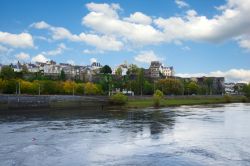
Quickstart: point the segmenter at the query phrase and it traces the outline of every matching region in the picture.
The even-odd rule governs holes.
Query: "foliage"
[[[192,81],[188,84],[187,89],[188,87],[188,94],[198,94],[199,88],[199,87],[196,82]]]
[[[227,103],[231,103],[232,101],[232,97],[229,95],[224,95],[223,97],[225,102]]]
[[[61,70],[60,76],[60,80],[66,80],[66,75],[64,71],[65,70]]]
[[[9,80],[10,79],[16,78],[15,77],[15,73],[13,69],[9,66],[3,66],[1,70],[0,77],[1,75],[1,78]]]
[[[250,82],[249,84],[244,86],[243,89],[243,91],[246,97],[250,98]]]
[[[127,103],[128,99],[128,97],[121,93],[116,93],[116,94],[110,97],[110,102],[115,105],[125,105]]]
[[[169,78],[167,79],[162,79],[157,82],[157,87],[159,90],[160,88],[162,92],[167,95],[177,95],[182,94],[183,85],[182,85],[180,81],[176,79]]]
[[[158,90],[156,90],[153,96],[154,105],[155,107],[159,107],[160,105],[160,103],[164,95],[162,91]]]
[[[122,68],[120,67],[118,67],[115,72],[116,75],[118,76],[122,76]]]
[[[23,93],[26,94],[38,94],[39,89],[39,85],[36,83],[31,82],[23,80],[19,80],[18,82],[20,82],[20,88],[22,95]]]
[[[153,87],[153,83],[152,85],[149,81],[145,81],[144,83],[143,92],[145,95],[152,95],[154,90]]]
[[[63,89],[66,94],[71,94],[75,93],[76,83],[72,81],[67,81],[63,83]]]
[[[111,70],[110,66],[106,65],[102,67],[100,71],[100,73],[105,74],[111,74],[112,72],[112,68]]]
[[[102,93],[101,88],[99,87],[95,84],[89,82],[84,85],[85,94],[88,95],[97,95]]]

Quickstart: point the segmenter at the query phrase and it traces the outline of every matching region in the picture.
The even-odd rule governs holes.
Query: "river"
[[[161,165],[181,165],[185,166],[208,165],[220,165],[245,166],[250,165],[250,104],[236,104],[231,104],[207,106],[186,106],[169,108],[132,110],[126,111],[81,110],[53,111],[14,113],[9,114],[3,113],[0,114],[0,166],[39,166],[56,165],[60,166],[79,165]]]

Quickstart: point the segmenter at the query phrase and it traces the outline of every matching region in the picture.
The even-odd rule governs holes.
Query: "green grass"
[[[228,103],[225,99],[224,97],[204,98],[192,97],[190,98],[177,98],[163,99],[161,102],[161,107],[182,106],[180,105],[198,105],[213,104]],[[128,103],[124,106],[127,108],[140,108],[153,107],[153,99],[129,99]],[[235,97],[231,97],[231,102],[234,103],[238,102],[242,102],[242,97],[238,96],[233,96]]]

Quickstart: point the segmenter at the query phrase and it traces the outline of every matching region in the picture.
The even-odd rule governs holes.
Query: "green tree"
[[[157,82],[157,89],[160,89],[164,94],[169,95],[178,95],[182,94],[183,85],[180,81],[180,80],[169,78],[165,79],[162,79]]]
[[[122,76],[122,68],[120,67],[118,67],[115,72],[116,75],[118,76]]]
[[[154,105],[155,107],[159,107],[160,105],[160,103],[164,96],[163,92],[159,90],[156,90],[153,96]]]
[[[243,91],[246,97],[250,98],[250,82],[249,84],[244,86],[243,89]]]
[[[9,80],[7,79],[11,79],[15,78],[15,73],[13,69],[9,66],[3,66],[1,70],[1,75],[0,73],[1,78],[5,79]]]
[[[64,80],[62,81],[66,80],[66,76],[64,70],[61,70],[60,75],[60,80]]]
[[[111,70],[110,66],[106,65],[102,67],[100,71],[100,73],[105,74],[111,74],[112,72],[112,68]]]
[[[198,84],[196,82],[192,81],[187,85],[189,86],[187,86],[189,94],[198,94],[199,88]]]
[[[207,91],[208,93],[206,94],[212,95],[212,89],[213,83],[213,79],[208,77],[209,78],[205,78],[205,83],[207,87]]]

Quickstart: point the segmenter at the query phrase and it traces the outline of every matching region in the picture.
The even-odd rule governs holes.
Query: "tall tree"
[[[13,69],[9,66],[3,66],[1,70],[1,75],[0,73],[1,78],[6,79],[11,79],[15,77],[15,73]]]
[[[112,72],[112,68],[111,70],[110,66],[106,65],[102,67],[100,71],[100,73],[105,74],[111,74]]]

